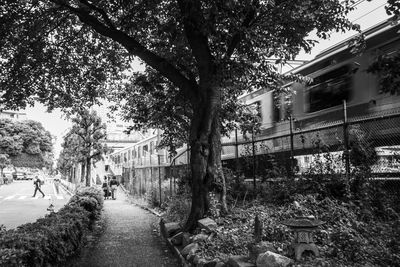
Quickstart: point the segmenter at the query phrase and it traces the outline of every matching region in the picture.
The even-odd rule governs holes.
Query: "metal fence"
[[[307,173],[317,172],[321,174],[337,174],[349,177],[358,169],[363,169],[367,178],[386,188],[389,193],[398,193],[400,186],[400,110],[395,110],[362,117],[355,117],[347,119],[344,108],[343,113],[343,120],[334,122],[305,125],[293,119],[279,123],[274,127],[262,130],[256,134],[243,136],[235,132],[227,141],[222,143],[222,154],[223,166],[232,170],[238,175],[243,177],[246,182],[255,188],[261,183],[289,177],[299,177]],[[188,164],[190,156],[189,151],[185,150],[173,158],[171,165],[128,169],[123,174],[131,192],[140,196],[145,196],[160,204],[167,198],[176,194],[179,181],[191,174]]]

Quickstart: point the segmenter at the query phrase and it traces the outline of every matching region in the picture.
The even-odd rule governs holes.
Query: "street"
[[[24,180],[22,181],[15,181],[10,184],[0,186],[0,225],[4,224],[7,229],[15,228],[19,225],[35,221],[39,218],[50,212],[46,210],[52,202],[53,203],[55,212],[61,208],[67,203],[69,196],[65,191],[60,188],[58,195],[51,180],[47,180],[41,188],[45,195],[44,199],[38,190],[36,197],[33,197],[34,187],[32,180]]]

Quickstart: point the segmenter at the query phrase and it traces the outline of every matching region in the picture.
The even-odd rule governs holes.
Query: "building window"
[[[343,104],[343,100],[349,101],[350,97],[352,76],[352,74],[350,66],[346,65],[324,74],[315,78],[313,82],[306,90],[306,95],[308,99],[308,112],[314,112],[336,106]]]
[[[143,148],[143,156],[146,156],[148,152],[148,145],[144,145]]]
[[[154,152],[154,143],[152,140],[150,143],[150,154],[153,154]]]

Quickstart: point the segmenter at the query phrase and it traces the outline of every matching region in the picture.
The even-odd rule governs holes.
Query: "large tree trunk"
[[[90,182],[91,176],[91,158],[89,157],[87,158],[86,159],[86,165],[85,163],[86,167],[86,186],[90,186],[91,180]]]
[[[213,179],[218,181],[221,185],[222,189],[220,196],[220,211],[222,215],[227,215],[228,211],[226,199],[226,182],[222,166],[221,155],[221,136],[220,129],[221,125],[219,117],[214,120],[215,121],[211,137],[212,139],[212,158],[210,163],[213,162],[214,166],[211,170],[212,171]]]
[[[207,93],[203,93],[198,99],[196,103],[192,102],[193,112],[193,117],[191,122],[190,141],[190,148],[191,150],[190,161],[192,180],[192,202],[190,214],[184,228],[188,231],[192,231],[196,228],[198,220],[204,217],[209,209],[209,191],[212,181],[217,178],[221,167],[220,121],[219,114],[221,103],[219,87],[207,88]]]

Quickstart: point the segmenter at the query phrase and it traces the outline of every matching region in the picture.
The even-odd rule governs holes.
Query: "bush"
[[[191,199],[189,195],[187,194],[180,194],[174,197],[173,197],[167,202],[167,206],[166,215],[165,217],[167,221],[180,222],[182,225],[187,220],[191,206]]]
[[[90,228],[101,209],[103,204],[101,191],[93,188],[81,188],[59,212],[49,214],[33,223],[24,224],[13,230],[0,231],[0,266],[53,266],[64,261],[70,256],[74,254],[81,245],[85,234]]]

